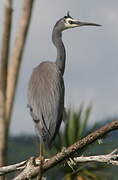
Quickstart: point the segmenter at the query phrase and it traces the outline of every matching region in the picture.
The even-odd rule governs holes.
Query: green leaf
[[[81,139],[85,134],[85,130],[87,129],[87,127],[90,116],[92,108],[92,105],[89,105],[85,110],[83,113],[81,120],[81,124],[80,129],[78,133],[78,135]]]

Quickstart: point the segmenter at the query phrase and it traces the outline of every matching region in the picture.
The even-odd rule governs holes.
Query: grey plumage
[[[46,146],[51,147],[52,143],[55,138],[55,137],[59,130],[63,116],[64,108],[64,97],[65,93],[64,86],[63,76],[65,69],[66,52],[65,49],[64,45],[62,41],[62,31],[71,28],[88,25],[96,26],[100,26],[98,24],[90,23],[83,23],[72,18],[68,13],[66,17],[61,18],[55,25],[52,34],[52,40],[57,50],[57,53],[56,62],[52,62],[48,61],[42,63],[34,69],[29,82],[28,91],[28,107],[30,108],[30,112],[33,119],[35,123],[36,128],[41,141],[43,141]]]
[[[29,104],[32,117],[35,123],[36,129],[41,133],[37,133],[40,135],[40,139],[42,139],[44,143],[50,147],[52,142],[55,137],[56,133],[57,133],[61,123],[62,119],[63,112],[64,106],[64,87],[63,78],[60,71],[55,63],[51,62],[44,62],[35,68],[33,72],[29,82],[28,99]]]

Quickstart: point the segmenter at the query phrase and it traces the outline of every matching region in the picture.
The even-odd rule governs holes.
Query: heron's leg
[[[41,143],[40,142],[39,149],[40,150],[38,159],[40,160],[40,164],[39,175],[37,176],[37,180],[41,180],[43,177],[42,178],[43,174],[43,169],[42,168],[44,160],[43,151],[43,144]]]
[[[42,159],[43,155],[43,144],[41,142],[40,145],[39,150],[40,150],[39,154],[39,158]]]

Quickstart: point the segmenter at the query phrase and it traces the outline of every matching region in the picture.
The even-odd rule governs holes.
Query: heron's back
[[[37,130],[40,137],[46,145],[50,146],[55,137],[56,133],[57,134],[61,124],[64,107],[64,87],[63,78],[61,73],[56,64],[52,62],[44,62],[35,68],[32,74],[29,82],[28,93],[28,105],[29,105],[32,117],[35,122],[35,125]]]

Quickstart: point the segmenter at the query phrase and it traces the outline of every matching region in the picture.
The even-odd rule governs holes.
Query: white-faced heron
[[[64,96],[65,92],[64,87],[64,83],[63,76],[65,69],[66,52],[65,49],[62,39],[62,32],[67,29],[72,28],[83,26],[101,26],[98,24],[85,22],[81,22],[72,18],[67,12],[67,15],[56,22],[52,34],[52,40],[57,50],[57,55],[56,60],[55,62],[47,61],[43,62],[35,68],[34,69],[32,74],[30,78],[28,90],[28,106],[30,109],[31,115],[34,121],[36,128],[37,131],[40,138],[40,141],[50,148],[54,140],[56,135],[58,134],[61,123],[63,118],[64,104]]]

